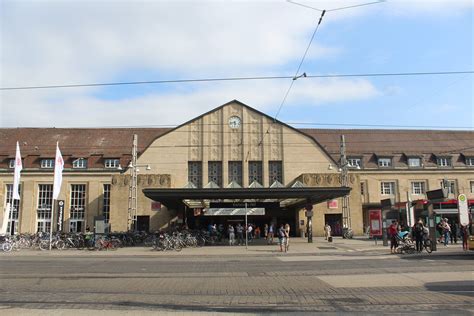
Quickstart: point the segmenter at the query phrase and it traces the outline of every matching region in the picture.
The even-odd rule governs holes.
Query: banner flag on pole
[[[64,168],[64,161],[59,148],[58,143],[57,144],[55,161],[54,170],[54,175],[53,196],[53,200],[57,200],[58,197],[60,192],[62,181],[62,172]]]
[[[16,152],[15,161],[14,172],[13,193],[13,197],[12,195],[13,200],[20,200],[19,190],[20,180],[20,173],[22,169],[22,163],[19,145],[18,141],[17,140],[16,147]]]

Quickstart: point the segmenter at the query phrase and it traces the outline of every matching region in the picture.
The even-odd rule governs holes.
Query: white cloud
[[[79,126],[111,126],[176,125],[188,120],[224,103],[236,98],[249,105],[258,108],[273,117],[275,109],[279,106],[290,83],[287,79],[280,81],[248,81],[228,83],[199,84],[185,90],[181,89],[132,97],[120,100],[103,100],[89,96],[74,95],[70,97],[61,96],[60,101],[53,102],[47,94],[26,91],[21,98],[4,95],[3,97],[10,106],[4,109],[2,125],[7,126],[52,126],[51,121],[56,127]],[[303,103],[319,106],[323,104],[348,100],[364,100],[380,94],[377,90],[369,81],[361,79],[302,79],[296,82],[288,97],[285,107],[291,108]],[[19,108],[29,110],[18,112]]]
[[[170,1],[92,1],[70,2],[46,1],[1,1],[0,6],[1,57],[0,77],[1,87],[106,82],[122,80],[146,80],[148,74],[152,79],[277,74],[292,74],[314,29],[320,13],[281,1],[219,1],[198,1],[192,2]],[[113,101],[100,100],[100,88],[4,91],[0,95],[0,126],[52,126],[131,125],[153,124],[157,121],[174,124],[182,121],[183,113],[190,118],[224,102],[235,98],[266,111],[271,115],[279,105],[288,86],[287,81],[188,85],[153,94],[126,96]],[[286,106],[293,107],[303,103],[318,105],[325,103],[367,99],[379,96],[380,92],[367,80],[328,80],[305,79],[298,81],[290,95]],[[392,1],[359,9],[330,12],[325,18],[322,29],[346,19],[379,12],[392,14],[392,9],[410,7],[421,15],[424,11],[423,1]],[[327,44],[319,38],[312,45],[306,62],[332,59],[344,53],[337,40]],[[329,8],[362,3],[361,1],[318,1],[314,5]],[[457,9],[465,8],[468,1],[449,1]],[[446,1],[429,8],[445,8]],[[144,75],[137,75],[142,70]]]

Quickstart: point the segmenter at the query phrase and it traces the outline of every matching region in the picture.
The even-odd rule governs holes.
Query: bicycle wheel
[[[11,243],[7,242],[6,242],[2,244],[2,250],[5,252],[10,252],[12,250],[12,246]]]
[[[59,250],[64,250],[66,247],[65,243],[63,242],[65,241],[59,240],[53,245]]]
[[[426,240],[424,244],[424,246],[427,252],[430,253],[432,252],[432,247],[431,240]]]
[[[50,244],[48,240],[42,240],[39,245],[39,248],[42,250],[49,250],[49,244]]]

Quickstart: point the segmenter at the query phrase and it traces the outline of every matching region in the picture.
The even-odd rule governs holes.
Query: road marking
[[[406,287],[408,283],[411,286],[423,286],[427,283],[466,281],[467,280],[473,282],[473,271],[463,271],[461,272],[443,272],[401,273],[397,273],[395,278],[389,274],[375,274],[353,275],[341,275],[319,276],[317,278],[335,287],[347,288],[370,287]]]
[[[400,259],[400,257],[391,255],[381,256],[341,256],[333,255],[331,256],[298,256],[278,257],[279,260],[286,262],[309,261],[335,261],[346,260],[344,261],[351,260],[372,260],[395,259]]]

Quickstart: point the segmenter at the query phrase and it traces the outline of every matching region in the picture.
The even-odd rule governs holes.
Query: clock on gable
[[[236,116],[231,116],[228,121],[229,127],[233,129],[237,129],[241,127],[241,121],[240,117]]]

